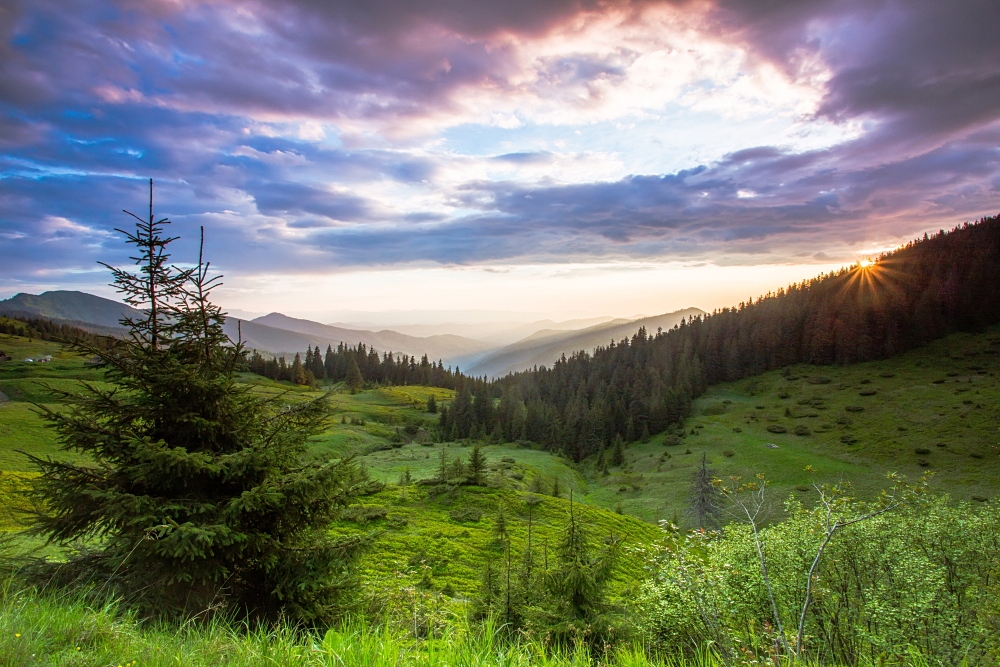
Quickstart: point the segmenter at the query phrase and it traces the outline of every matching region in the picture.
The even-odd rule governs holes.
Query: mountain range
[[[458,331],[480,335],[476,337],[448,332],[448,325],[418,325],[402,326],[406,333],[386,328],[376,331],[339,325],[324,324],[275,312],[251,320],[229,317],[225,324],[226,333],[235,340],[238,336],[250,348],[277,355],[288,355],[318,346],[322,349],[342,343],[352,346],[362,343],[381,352],[422,356],[466,369],[466,373],[494,377],[540,365],[550,365],[562,356],[581,350],[591,351],[598,346],[633,335],[642,326],[652,333],[658,326],[668,330],[684,318],[703,314],[702,310],[692,308],[662,315],[637,319],[615,319],[604,317],[564,321],[542,320],[531,322],[491,323],[494,325],[455,325]],[[99,333],[110,334],[121,330],[119,319],[143,315],[124,303],[78,291],[49,291],[38,295],[21,293],[0,302],[0,314],[42,318],[87,329]]]
[[[550,366],[562,356],[583,350],[591,353],[599,346],[606,346],[613,340],[617,341],[630,337],[643,327],[650,333],[655,333],[658,328],[671,329],[683,319],[702,315],[706,312],[694,307],[669,313],[635,320],[616,319],[578,330],[562,331],[547,329],[540,330],[515,343],[508,345],[485,356],[467,369],[467,373],[476,376],[498,377],[538,366]]]

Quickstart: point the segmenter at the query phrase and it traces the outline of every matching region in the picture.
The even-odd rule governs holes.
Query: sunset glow
[[[156,179],[156,211],[174,221],[178,262],[192,261],[200,225],[206,228],[206,251],[227,281],[220,296],[227,307],[255,311],[279,308],[297,314],[418,309],[479,304],[533,311],[525,302],[508,305],[516,293],[575,314],[623,316],[664,311],[676,304],[713,309],[855,262],[862,248],[893,248],[922,234],[995,212],[999,178],[996,105],[985,82],[1000,76],[1000,49],[988,28],[1000,22],[996,2],[957,11],[943,4],[741,3],[712,0],[683,3],[328,3],[263,1],[197,3],[53,2],[37,0],[4,15],[0,121],[0,296],[75,288],[112,296],[97,261],[128,262],[112,229],[126,223],[119,211],[144,207],[145,178]],[[526,276],[580,275],[580,266],[601,277],[596,286],[540,277],[525,291]],[[692,288],[707,266],[732,277],[725,285]],[[597,296],[604,284],[620,290],[625,299]]]

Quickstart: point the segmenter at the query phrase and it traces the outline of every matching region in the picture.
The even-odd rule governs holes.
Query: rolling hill
[[[592,353],[597,346],[605,346],[611,341],[630,337],[643,327],[651,334],[660,328],[668,330],[685,318],[706,314],[695,307],[669,313],[635,320],[616,319],[580,330],[563,331],[542,329],[513,344],[488,355],[467,369],[468,374],[475,376],[501,377],[510,373],[526,370],[536,366],[550,366],[564,354],[568,356],[575,352],[582,350]]]
[[[108,334],[120,329],[120,320],[124,317],[142,315],[138,311],[120,302],[77,291],[49,291],[39,295],[19,293],[9,299],[0,301],[0,315],[47,319],[56,323],[72,325],[97,333]]]

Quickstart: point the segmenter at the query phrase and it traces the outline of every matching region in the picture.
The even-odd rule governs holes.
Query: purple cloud
[[[229,3],[51,2],[10,3],[0,14],[0,262],[14,283],[125,256],[110,230],[123,222],[119,208],[142,206],[144,178],[158,179],[158,199],[186,236],[204,223],[221,245],[220,263],[241,271],[319,271],[343,266],[605,258],[809,257],[880,234],[891,239],[996,211],[1000,179],[1000,49],[991,32],[1000,22],[1000,4],[985,0],[893,2],[720,0],[698,22],[713,38],[746,46],[750,64],[770,62],[795,81],[826,72],[814,121],[861,128],[853,139],[816,150],[761,145],[668,173],[639,173],[606,181],[560,182],[560,149],[530,133],[485,155],[466,155],[435,142],[446,127],[469,122],[470,91],[496,96],[566,91],[567,98],[619,82],[639,54],[605,46],[537,57],[527,84],[523,48],[593,15],[614,13],[626,27],[640,25],[653,2],[474,2],[453,0]]]

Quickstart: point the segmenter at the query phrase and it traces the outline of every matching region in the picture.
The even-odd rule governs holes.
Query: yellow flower
[[[22,635],[19,633],[15,633],[15,637],[18,638]]]

